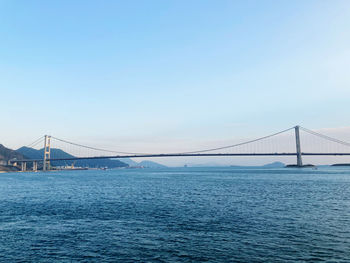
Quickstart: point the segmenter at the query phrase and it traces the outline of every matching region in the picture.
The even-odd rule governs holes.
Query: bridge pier
[[[297,166],[300,167],[304,166],[303,165],[302,160],[302,156],[300,140],[300,134],[299,130],[300,126],[295,126],[295,130],[296,146],[297,162]]]
[[[33,163],[33,171],[36,172],[37,172],[37,169],[38,165],[36,164],[38,164],[35,160]]]
[[[21,170],[22,172],[26,171],[26,162],[21,162]]]

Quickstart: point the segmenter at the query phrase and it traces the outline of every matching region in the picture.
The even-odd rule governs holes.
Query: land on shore
[[[103,169],[126,168],[166,168],[166,166],[157,163],[152,161],[146,161],[136,162],[130,159],[116,160],[118,159],[87,159],[85,160],[77,160],[57,161],[53,161],[50,163],[53,169],[57,170],[62,169],[66,170],[89,169]],[[5,172],[13,172],[21,170],[18,166],[7,165],[9,160],[38,160],[42,159],[44,154],[44,150],[42,149],[39,150],[27,147],[22,147],[16,150],[11,149],[4,146],[0,144],[0,171]],[[60,149],[51,148],[51,157],[60,158],[64,159],[67,158],[73,158],[76,157]],[[33,163],[29,162],[27,164],[27,169],[29,172],[32,168]],[[38,170],[42,170],[43,168],[42,163],[38,163]]]

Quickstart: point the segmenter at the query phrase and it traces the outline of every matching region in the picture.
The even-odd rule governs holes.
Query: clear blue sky
[[[179,1],[32,1],[0,0],[0,49],[1,143],[14,148],[31,142],[45,133],[80,142],[132,151],[175,149],[193,149],[207,141],[229,141],[235,138],[254,137],[300,124],[313,129],[350,126],[350,0],[253,1]]]

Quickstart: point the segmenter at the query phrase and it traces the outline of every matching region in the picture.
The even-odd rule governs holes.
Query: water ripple
[[[281,169],[271,170],[222,168],[188,169],[89,171],[46,173],[2,174],[0,178],[0,262],[186,262],[350,262],[350,173],[345,169],[332,169],[306,170]]]

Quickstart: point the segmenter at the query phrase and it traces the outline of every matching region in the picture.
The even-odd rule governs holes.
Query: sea
[[[300,169],[291,168],[269,169],[225,167],[195,168],[180,168],[95,170],[11,173],[0,174],[0,262],[350,262],[350,168],[325,167],[317,169],[306,168]]]

